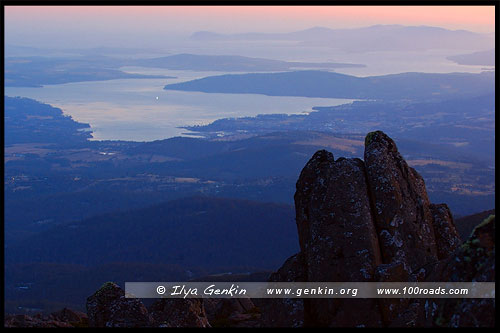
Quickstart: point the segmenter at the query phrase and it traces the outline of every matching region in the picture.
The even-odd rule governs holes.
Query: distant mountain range
[[[217,76],[212,76],[190,81],[166,85],[164,89],[169,90],[198,91],[212,93],[244,93],[261,94],[273,96],[290,96],[363,99],[394,100],[414,99],[419,100],[423,98],[432,99],[454,96],[472,96],[483,95],[494,91],[494,72],[484,72],[479,74],[457,73],[438,74],[434,73],[405,73],[380,76],[360,77],[321,71],[295,71],[293,72],[271,73],[232,74]]]
[[[322,27],[316,27],[304,30],[286,33],[258,33],[254,32],[233,34],[222,34],[206,31],[200,31],[193,34],[190,39],[198,41],[269,41],[273,40],[294,41],[310,46],[324,46],[352,52],[378,51],[387,50],[399,50],[406,51],[436,49],[461,49],[480,50],[494,47],[494,34],[485,34],[472,32],[464,30],[450,30],[438,27],[424,26],[380,25],[366,27],[347,29],[333,29]]]

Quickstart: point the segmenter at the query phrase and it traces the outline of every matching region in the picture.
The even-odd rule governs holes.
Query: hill
[[[128,61],[129,65],[148,67],[165,68],[175,70],[215,71],[238,71],[251,72],[274,71],[281,71],[290,70],[294,68],[318,68],[329,69],[351,67],[366,67],[361,64],[339,63],[330,62],[326,63],[296,62],[292,62],[262,58],[258,58],[230,55],[207,55],[185,54],[179,54],[157,58],[132,60]]]
[[[199,42],[232,41],[296,41],[305,46],[318,46],[334,48],[350,52],[385,51],[394,51],[399,50],[406,51],[437,49],[455,49],[466,48],[472,50],[479,50],[494,47],[494,35],[477,33],[464,30],[450,30],[438,27],[428,26],[406,26],[394,24],[392,25],[377,25],[359,28],[341,29],[333,29],[322,27],[315,27],[299,31],[280,33],[259,33],[253,32],[233,34],[221,34],[208,31],[200,31],[193,34],[190,38]]]
[[[461,217],[456,219],[455,224],[456,224],[456,228],[462,240],[467,240],[474,228],[480,223],[491,215],[495,215],[495,209],[492,209],[475,214]]]
[[[476,65],[491,66],[495,66],[495,49],[489,49],[491,50],[482,51],[471,53],[452,56],[447,57],[447,59],[463,65]]]
[[[166,85],[165,90],[197,91],[212,93],[262,94],[272,96],[291,96],[360,99],[397,100],[439,99],[454,96],[478,96],[494,92],[494,72],[484,72],[480,74],[456,73],[443,74],[427,73],[405,73],[380,76],[360,77],[328,72],[307,70],[301,71],[274,73],[255,73],[212,76],[185,82]]]
[[[71,116],[65,115],[61,109],[27,98],[13,97],[4,96],[5,142],[6,145],[30,143],[56,143],[60,144],[77,143],[85,143],[87,139],[91,137],[90,125],[74,121]]]
[[[86,265],[88,266],[113,262],[135,262],[202,267],[254,266],[264,268],[274,268],[285,258],[297,248],[292,206],[286,205],[217,198],[193,197],[171,201],[145,208],[123,212],[105,214],[77,222],[73,222],[58,226],[33,236],[6,249],[6,262],[11,263],[48,262]]]

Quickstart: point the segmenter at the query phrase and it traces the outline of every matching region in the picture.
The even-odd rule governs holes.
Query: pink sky
[[[76,6],[5,6],[6,22],[52,22],[56,21],[73,22],[73,25],[94,23],[99,25],[106,22],[135,24],[170,25],[184,31],[203,29],[223,32],[231,28],[236,32],[251,31],[288,31],[316,26],[322,26],[335,28],[363,26],[379,24],[430,25],[454,29],[464,29],[480,32],[494,32],[494,6],[181,6]]]
[[[291,32],[319,26],[331,28],[351,28],[382,24],[421,25],[436,26],[454,30],[463,29],[478,32],[494,32],[495,6],[5,6],[5,39],[7,44],[46,47],[89,47],[101,45],[110,45],[119,46],[136,44],[152,45],[159,44],[168,45],[167,39],[184,38],[194,32],[202,30],[224,33],[259,32]]]

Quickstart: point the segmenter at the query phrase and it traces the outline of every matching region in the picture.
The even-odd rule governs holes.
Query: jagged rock
[[[391,319],[391,321],[387,322],[387,326],[390,327],[404,328],[409,327],[421,327],[422,323],[420,319],[422,311],[422,307],[423,301],[419,299],[411,302],[406,301],[407,307],[401,306],[399,307],[397,313],[396,311],[392,312],[397,315]]]
[[[433,217],[433,226],[436,242],[438,259],[444,259],[450,256],[454,251],[462,242],[460,236],[457,231],[454,224],[451,212],[446,204],[431,204],[430,207],[431,213]]]
[[[467,241],[459,247],[458,247],[453,255],[439,263],[428,280],[435,281],[465,282],[470,281],[482,282],[495,281],[495,217],[493,214],[476,227]],[[460,327],[494,327],[495,323],[495,299],[472,299],[466,298],[460,299],[447,298],[434,301],[436,309],[435,314],[426,321],[427,325]]]
[[[434,270],[433,274],[429,276],[428,281],[448,281],[453,282],[476,281],[494,281],[495,277],[494,265],[495,243],[495,216],[492,215],[476,227],[467,241],[457,248],[454,254],[450,257],[440,262]]]
[[[149,309],[151,325],[158,327],[211,327],[207,318],[203,304],[203,300],[196,298],[173,298],[171,299],[161,299],[152,304]]]
[[[213,322],[217,314],[217,309],[221,299],[217,298],[207,298],[203,299],[203,304],[208,321],[211,323]]]
[[[269,278],[269,282],[303,282],[307,281],[306,273],[304,269],[305,267],[304,260],[302,255],[300,252],[287,259],[283,265],[279,268],[277,272],[272,273]]]
[[[368,134],[365,140],[365,147],[364,158],[369,189],[373,207],[373,215],[379,237],[380,247],[384,263],[389,263],[395,261],[403,263],[406,270],[410,273],[418,272],[420,268],[438,259],[433,227],[433,218],[430,208],[430,203],[426,192],[424,180],[413,168],[409,167],[398,151],[395,142],[380,130]]]
[[[299,241],[306,268],[307,281],[369,281],[373,279],[375,267],[381,263],[380,254],[376,232],[372,220],[363,163],[361,160],[340,158],[335,162],[332,154],[323,150],[316,152],[303,170],[297,183],[297,190],[295,195],[296,221],[299,233]],[[344,267],[341,270],[335,267]]]
[[[131,298],[125,298],[125,293],[118,285],[110,282],[104,284],[101,288],[88,298],[86,303],[89,326],[92,327],[148,327],[150,324],[147,308],[137,299]]]
[[[13,315],[7,315],[4,320],[4,326],[7,327],[88,327],[88,319],[85,313],[64,308],[63,310],[46,315],[39,313],[32,316],[23,314]]]
[[[253,302],[250,298],[222,298],[218,299],[208,299],[213,303],[209,306],[211,314],[207,315],[212,326],[217,327],[259,327],[261,324],[261,315],[260,310]]]
[[[265,299],[259,300],[259,305],[262,313],[261,320],[263,327],[302,327],[304,323],[304,304],[303,299],[280,298],[278,299]],[[298,253],[287,259],[280,269],[269,277],[269,282],[302,282],[307,281],[306,276],[305,267],[301,253]]]
[[[37,328],[55,328],[76,327],[71,324],[65,321],[56,320],[50,316],[46,316],[39,314],[32,316],[21,314],[16,315],[9,315],[5,317],[4,322],[4,327],[12,328],[16,327]]]
[[[395,142],[381,131],[368,133],[366,138],[364,160],[339,158],[336,162],[332,154],[323,150],[316,152],[300,174],[295,195],[296,217],[301,252],[288,259],[282,267],[272,276],[271,281],[363,281],[400,282],[447,281],[494,281],[494,220],[477,227],[469,240],[462,246],[449,209],[445,204],[431,204],[427,195],[424,180],[413,168],[409,167],[398,151]],[[396,327],[494,325],[494,300],[452,299],[379,299],[375,301],[355,299],[303,299],[303,317],[294,318],[294,323],[300,323],[302,318],[305,326],[381,326]],[[262,319],[269,326],[293,326],[286,316],[294,310],[286,300],[271,300],[272,309],[264,308]],[[301,300],[292,300],[296,305]]]
[[[228,298],[221,299],[217,307],[216,312],[220,315],[228,317],[234,313],[247,313],[254,310],[255,306],[252,301],[248,298],[236,298],[234,299]]]
[[[331,153],[323,150],[317,152],[306,165],[299,178],[295,198],[296,216],[301,252],[304,258],[307,281],[351,281],[356,282],[373,281],[376,266],[382,264],[376,231],[373,223],[365,176],[364,163],[359,159],[350,159],[340,158],[335,161]],[[366,314],[359,320],[362,325],[378,325],[381,321],[377,303],[373,300],[321,299],[304,299],[305,325],[321,326],[342,325],[358,317],[360,311]]]
[[[409,275],[402,262],[391,262],[393,263],[379,265],[376,269],[375,276],[375,280],[379,282],[392,282],[409,281]],[[380,307],[383,322],[387,325],[400,315],[401,311],[407,308],[410,302],[410,299],[386,298],[378,299]]]
[[[59,321],[63,321],[68,323],[74,327],[84,327],[88,326],[88,318],[87,314],[84,313],[79,311],[75,311],[67,308],[63,308],[63,309],[57,312],[52,313],[51,315],[55,320]]]

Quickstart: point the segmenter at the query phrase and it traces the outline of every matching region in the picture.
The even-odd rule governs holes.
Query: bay
[[[315,98],[297,97],[280,97],[251,94],[227,94],[173,91],[162,90],[166,84],[185,81],[207,76],[226,74],[219,72],[174,71],[162,69],[124,68],[123,71],[147,74],[154,73],[177,77],[173,79],[123,79],[103,81],[89,81],[46,86],[39,88],[15,87],[5,87],[5,95],[27,97],[62,109],[64,114],[70,115],[75,121],[91,124],[93,140],[153,141],[178,136],[194,135],[179,126],[204,125],[218,119],[249,116],[255,116],[261,114],[298,114],[311,112],[313,106],[333,106],[352,102],[352,99]]]

